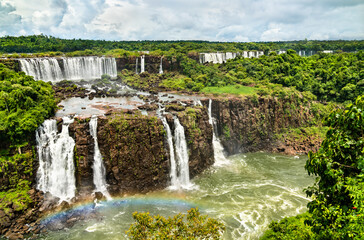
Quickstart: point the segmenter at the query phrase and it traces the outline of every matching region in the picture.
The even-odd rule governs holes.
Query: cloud
[[[364,2],[360,0],[299,0],[295,1],[287,0],[186,0],[88,0],[4,0],[0,7],[0,34],[27,34],[42,33],[64,38],[80,38],[118,40],[195,40],[230,41],[270,41],[308,39],[364,39]]]

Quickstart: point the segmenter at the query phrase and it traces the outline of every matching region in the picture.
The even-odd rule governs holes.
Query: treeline
[[[174,48],[177,52],[186,53],[193,51],[200,52],[214,52],[218,51],[225,52],[236,52],[246,50],[261,50],[266,52],[278,50],[285,50],[292,49],[297,51],[301,50],[310,51],[316,51],[329,50],[350,52],[364,50],[364,41],[360,40],[346,41],[342,40],[328,41],[314,41],[308,40],[277,42],[219,42],[197,41],[116,41],[94,40],[72,39],[62,39],[50,36],[42,35],[32,35],[30,36],[23,36],[17,37],[7,36],[0,38],[0,53],[37,53],[55,51],[67,53],[67,52],[82,51],[87,49],[99,52],[115,49],[123,49],[129,51],[157,51],[155,50],[168,51]]]
[[[180,77],[174,81],[165,82],[164,85],[168,83],[174,84],[175,88],[186,89],[194,91],[204,91],[205,87],[245,86],[255,88],[260,95],[271,95],[274,90],[283,87],[295,88],[301,92],[313,94],[317,100],[324,101],[340,102],[351,101],[364,93],[364,52],[360,51],[356,53],[327,54],[323,53],[317,54],[310,57],[301,57],[292,50],[288,50],[287,53],[278,55],[274,52],[267,56],[263,56],[259,58],[237,58],[229,60],[223,64],[207,64],[203,65],[198,63],[194,60],[182,55],[178,55],[177,59],[180,63],[180,72],[187,77],[183,78]]]

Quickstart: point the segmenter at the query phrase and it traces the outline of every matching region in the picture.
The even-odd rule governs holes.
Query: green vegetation
[[[358,239],[362,239],[362,234],[364,231],[364,95],[357,98],[354,104],[350,104],[344,109],[339,109],[334,111],[324,120],[324,124],[329,127],[326,137],[317,153],[310,153],[305,167],[309,175],[314,175],[318,176],[317,181],[315,185],[306,189],[307,195],[313,197],[313,201],[308,203],[308,207],[310,215],[303,215],[297,218],[299,222],[292,218],[283,220],[279,223],[273,222],[263,239]],[[303,236],[298,233],[308,233]],[[305,225],[301,222],[303,218]]]
[[[33,179],[33,161],[35,157],[34,151],[28,142],[33,141],[35,129],[45,120],[53,114],[56,107],[53,91],[51,85],[42,81],[35,81],[32,77],[27,76],[23,73],[18,73],[0,64],[0,209],[4,210],[6,214],[10,214],[12,210],[20,212],[27,209],[32,200],[28,193]]]
[[[53,114],[56,107],[52,89],[50,85],[41,81],[35,81],[31,76],[26,76],[23,72],[18,73],[5,67],[4,65],[0,64],[0,142],[5,144],[1,146],[6,146],[10,144],[21,144],[25,142],[29,135],[33,135],[35,130],[38,126],[42,122]]]
[[[224,52],[229,51],[234,52],[244,50],[261,50],[265,52],[272,50],[288,50],[286,49],[319,51],[326,50],[349,51],[355,51],[364,50],[364,41],[360,40],[348,41],[339,40],[335,41],[311,41],[305,40],[297,41],[275,42],[251,42],[247,43],[239,42],[228,42],[186,41],[116,41],[94,40],[70,39],[63,39],[42,35],[33,35],[31,36],[23,36],[17,37],[7,36],[0,38],[0,52],[7,53],[39,53],[52,52],[56,55],[60,52],[89,51],[93,53],[104,52],[109,50],[120,49],[128,51],[153,51],[154,54],[158,54],[161,51],[170,51],[193,54],[197,52]],[[119,51],[110,52],[110,54],[125,54]],[[91,54],[82,54],[86,56]]]
[[[286,129],[286,130],[278,134],[276,134],[276,138],[280,140],[286,140],[290,142],[301,143],[302,143],[306,140],[311,138],[311,143],[313,138],[319,140],[324,138],[329,128],[328,127],[314,126],[306,126],[308,127],[303,127]]]
[[[224,225],[219,221],[200,214],[197,208],[193,208],[188,211],[187,215],[183,214],[178,214],[173,217],[165,218],[159,215],[155,216],[150,216],[149,213],[139,213],[137,212],[133,213],[133,217],[136,222],[132,225],[127,233],[131,239],[203,239],[221,239],[222,234],[225,229]]]
[[[305,224],[305,220],[310,218],[312,216],[308,213],[304,213],[293,217],[289,217],[283,218],[280,222],[272,221],[269,226],[270,229],[265,232],[261,239],[262,240],[275,240],[279,239],[279,240],[283,239],[288,240],[308,240],[313,239],[313,234],[310,227]]]
[[[206,87],[201,90],[201,92],[206,93],[214,93],[221,94],[226,93],[230,94],[243,95],[249,95],[254,94],[257,90],[251,87],[248,87],[240,85],[229,85],[231,86],[217,87]]]
[[[265,85],[269,83],[273,83],[280,84],[287,87],[293,87],[302,92],[310,92],[316,96],[318,100],[341,102],[349,101],[364,93],[364,73],[363,69],[364,63],[364,52],[352,53],[328,54],[320,54],[309,57],[300,57],[291,49],[285,54],[278,55],[273,53],[268,56],[263,56],[259,58],[238,58],[228,61],[221,69],[229,76],[230,82],[246,85],[259,84]]]

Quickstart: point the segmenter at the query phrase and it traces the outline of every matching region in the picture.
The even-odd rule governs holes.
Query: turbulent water
[[[199,187],[192,190],[176,192],[167,190],[106,202],[96,208],[100,218],[78,222],[73,228],[51,233],[44,238],[50,240],[71,239],[75,240],[82,239],[92,240],[103,239],[122,239],[126,238],[125,232],[133,221],[132,216],[133,211],[147,211],[153,214],[160,214],[166,216],[173,215],[179,212],[185,212],[192,207],[198,207],[204,213],[219,219],[225,223],[227,229],[224,235],[224,239],[258,239],[271,221],[281,219],[286,216],[290,216],[305,211],[308,200],[301,189],[313,183],[314,179],[308,176],[304,169],[305,157],[291,157],[282,155],[261,153],[236,155],[228,158],[230,165],[211,168],[191,181]],[[80,208],[86,212],[91,206]],[[63,215],[59,214],[51,220],[59,218]]]
[[[76,187],[75,182],[76,182],[74,173],[75,169],[73,159],[73,154],[75,143],[72,137],[69,136],[69,126],[74,120],[64,116],[61,134],[57,130],[56,120],[46,120],[38,129],[36,133],[36,137],[39,160],[39,166],[37,174],[37,188],[45,193],[49,192],[52,196],[57,197],[62,201],[70,201],[75,195]]]
[[[56,82],[66,79],[67,80],[79,80],[83,79],[87,80],[94,79],[99,79],[104,74],[108,75],[112,77],[116,77],[117,73],[116,63],[115,58],[103,57],[64,57],[60,58],[29,58],[19,59],[21,68],[27,75],[33,76],[36,80],[40,80]]]

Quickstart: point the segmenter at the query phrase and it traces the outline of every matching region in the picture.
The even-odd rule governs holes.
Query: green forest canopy
[[[55,51],[68,52],[79,51],[88,49],[98,51],[104,51],[115,49],[123,49],[129,51],[156,51],[154,50],[168,51],[174,48],[177,52],[186,53],[191,51],[202,52],[214,52],[218,51],[225,52],[227,51],[234,52],[245,50],[260,50],[266,52],[272,50],[285,50],[292,49],[297,51],[302,50],[311,50],[315,51],[330,50],[337,50],[349,52],[364,50],[364,40],[358,40],[346,41],[342,40],[324,41],[303,40],[299,41],[263,42],[213,42],[192,40],[190,41],[116,41],[94,40],[72,39],[62,39],[50,36],[42,35],[33,35],[29,36],[19,36],[21,37],[6,36],[0,38],[0,53],[30,53]]]

